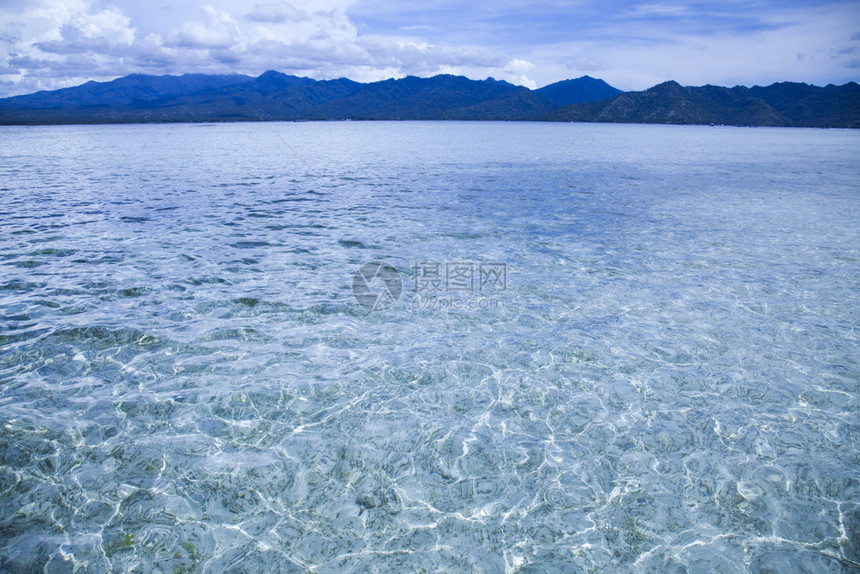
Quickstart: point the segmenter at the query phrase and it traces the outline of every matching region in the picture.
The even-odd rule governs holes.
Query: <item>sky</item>
[[[671,79],[685,85],[765,85],[784,80],[822,85],[860,80],[860,0],[834,1],[757,0],[624,2],[613,0],[476,0],[468,3],[445,0],[264,0],[260,2],[231,0],[0,0],[0,97],[71,86],[91,80],[106,81],[129,74],[239,73],[257,76],[268,69],[319,79],[347,77],[362,83],[411,75],[429,77],[443,72],[477,79],[492,77],[533,88],[584,75],[600,78],[622,90],[642,90]]]

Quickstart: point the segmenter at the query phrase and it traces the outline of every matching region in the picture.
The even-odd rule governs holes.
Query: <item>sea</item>
[[[860,130],[498,122],[355,122],[330,122],[0,127],[0,572],[300,572],[673,573],[858,572],[860,556]]]

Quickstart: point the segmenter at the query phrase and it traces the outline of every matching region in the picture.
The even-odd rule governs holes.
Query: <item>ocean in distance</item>
[[[4,572],[855,572],[860,566],[860,344],[860,132],[843,130],[580,124],[416,122],[334,122],[30,127],[0,127],[0,570]]]

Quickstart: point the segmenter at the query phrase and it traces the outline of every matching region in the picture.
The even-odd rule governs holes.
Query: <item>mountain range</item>
[[[764,87],[685,87],[670,81],[640,92],[622,92],[603,81],[588,76],[562,81],[534,90],[493,79],[473,80],[461,76],[441,75],[429,78],[409,77],[362,84],[345,78],[321,81],[269,71],[259,76],[186,74],[182,76],[155,76],[135,74],[107,82],[88,82],[80,86],[0,99],[0,125],[97,123],[193,122],[293,120],[510,120],[743,125],[860,128],[860,86],[854,82],[839,86],[818,87],[800,83],[779,83]]]
[[[752,88],[741,86],[730,88],[709,85],[698,87],[684,87],[671,80],[641,92],[624,93],[610,99],[563,107],[548,114],[546,119],[560,121],[685,124],[719,124],[776,126],[860,128],[860,85],[853,82],[840,86],[829,85],[822,88],[801,83],[778,83],[765,87],[756,86]]]

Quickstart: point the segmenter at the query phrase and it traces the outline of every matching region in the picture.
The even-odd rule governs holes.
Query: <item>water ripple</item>
[[[770,571],[850,572],[860,567],[857,462],[859,370],[855,326],[860,316],[855,133],[839,130],[753,130],[656,126],[594,126],[562,159],[557,157],[582,127],[562,125],[352,123],[272,124],[309,163],[300,162],[259,124],[5,128],[0,136],[16,142],[3,148],[0,254],[0,569],[7,571],[414,571],[539,572]],[[412,306],[414,265],[426,262],[505,262],[508,282],[496,309]],[[357,305],[350,291],[355,270],[371,260],[385,260],[401,272],[405,291],[397,304],[382,313]]]

